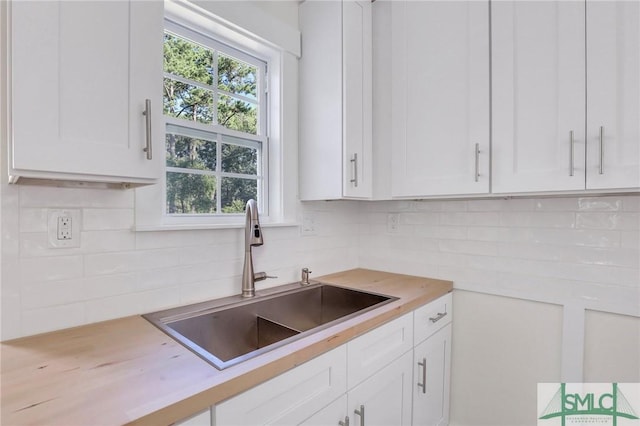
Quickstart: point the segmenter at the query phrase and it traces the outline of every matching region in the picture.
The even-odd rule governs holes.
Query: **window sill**
[[[240,223],[212,224],[183,224],[179,225],[175,224],[139,226],[134,226],[132,231],[139,232],[175,231],[185,230],[183,231],[200,230],[231,229],[243,229],[245,226],[244,222]],[[260,224],[262,228],[294,227],[299,227],[300,223],[294,222],[262,223],[261,222]]]

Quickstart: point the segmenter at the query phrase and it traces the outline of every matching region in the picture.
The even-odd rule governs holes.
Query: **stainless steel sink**
[[[145,318],[198,355],[219,369],[223,369],[327,327],[397,299],[389,296],[365,292],[324,284],[318,284],[305,287],[296,287],[276,293],[247,300],[233,297],[166,310],[144,315]]]

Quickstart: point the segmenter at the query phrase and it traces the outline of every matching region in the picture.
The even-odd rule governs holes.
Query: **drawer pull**
[[[354,413],[359,416],[360,416],[360,426],[365,426],[365,409],[364,405],[360,405],[360,409],[358,410],[354,410]]]
[[[346,415],[344,421],[339,421],[339,426],[349,426],[349,417],[347,416]]]
[[[417,386],[422,389],[422,393],[426,395],[426,358],[422,358],[422,362],[418,362],[418,366],[422,367],[422,383],[418,382]]]
[[[429,320],[433,323],[435,323],[443,318],[447,315],[447,314],[446,310],[445,312],[439,313],[434,317],[430,317]]]

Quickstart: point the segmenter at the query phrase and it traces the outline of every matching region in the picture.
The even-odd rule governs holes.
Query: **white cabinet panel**
[[[333,425],[338,426],[340,421],[341,421],[347,426],[348,424],[345,419],[347,416],[348,407],[347,406],[347,395],[345,394],[324,408],[313,415],[313,416],[301,423],[301,425],[308,426],[322,426]]]
[[[452,322],[453,312],[452,293],[447,294],[419,308],[414,311],[414,343],[418,344],[448,324]]]
[[[235,397],[223,402],[215,407],[215,423],[220,426],[233,425],[296,425],[308,418],[310,414],[315,413],[346,392],[347,387],[346,382],[347,371],[346,346],[343,345],[312,360],[282,374]]]
[[[589,0],[586,4],[587,16],[587,183],[587,189],[600,189],[640,187],[640,3],[636,1],[622,1],[610,2]],[[600,131],[602,127],[602,147],[600,143]]]
[[[449,324],[414,348],[414,376],[413,403],[413,426],[424,426],[447,425],[449,420],[450,371],[451,333],[452,326]]]
[[[348,343],[348,386],[351,388],[378,371],[383,367],[413,347],[413,313],[410,313],[383,325],[353,340]]]
[[[302,56],[299,62],[300,78],[300,101],[299,188],[301,200],[315,200],[349,198],[370,198],[372,194],[372,133],[372,80],[371,3],[367,1],[333,1],[309,0],[300,5],[300,26],[302,33]]]
[[[392,134],[393,138],[392,161],[392,195],[397,197],[489,193],[489,187],[489,7],[486,1],[458,1],[454,2],[432,1],[393,1],[391,5],[392,19],[392,47],[389,53],[392,64]]]
[[[162,157],[162,127],[158,126],[162,112],[161,104],[162,46],[163,7],[162,2],[115,2],[111,1],[79,2],[17,2],[10,4],[11,34],[11,153],[10,174],[14,176],[104,181],[153,182],[159,175]],[[151,99],[156,124],[153,128],[156,138],[156,160],[148,161],[144,150],[146,141],[144,109],[146,99]]]
[[[348,398],[350,411],[349,416],[354,419],[354,424],[372,426],[376,425],[385,426],[393,425],[397,426],[410,425],[411,421],[412,359],[412,355],[410,351],[396,360],[356,387],[349,391]]]
[[[494,193],[584,189],[585,109],[585,24],[584,3],[559,1],[538,2],[534,1],[506,1],[492,3],[491,15],[492,31],[492,189]],[[573,146],[570,140],[573,131]]]
[[[206,410],[201,412],[193,416],[181,421],[175,423],[175,426],[212,426],[212,422],[211,409]]]

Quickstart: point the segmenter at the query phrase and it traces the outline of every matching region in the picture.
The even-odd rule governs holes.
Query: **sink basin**
[[[324,284],[316,284],[306,287],[297,286],[292,289],[252,299],[242,299],[235,297],[181,307],[143,315],[148,320],[192,351],[219,369],[223,369],[327,327],[397,299],[393,297],[360,291]]]

